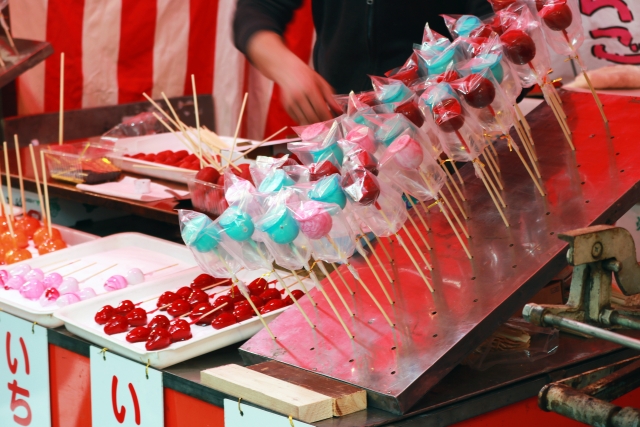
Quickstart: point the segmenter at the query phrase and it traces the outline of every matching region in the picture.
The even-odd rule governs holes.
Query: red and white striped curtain
[[[157,99],[163,91],[168,97],[192,94],[190,75],[194,73],[199,94],[213,93],[218,134],[229,135],[234,133],[244,92],[249,91],[249,97],[242,130],[242,136],[259,139],[293,123],[280,105],[278,88],[250,65],[232,43],[232,22],[236,0],[10,0],[12,30],[15,37],[36,40],[48,40],[56,52],[48,59],[18,79],[18,110],[20,115],[56,111],[59,104],[59,77],[60,53],[65,52],[65,109],[77,109],[145,100],[141,93],[145,92]],[[314,34],[311,12],[311,0],[305,0],[304,5],[296,14],[285,35],[289,47],[305,61],[310,61]]]

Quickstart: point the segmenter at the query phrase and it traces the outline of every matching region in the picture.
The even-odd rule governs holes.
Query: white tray
[[[159,272],[146,278],[148,281],[176,273],[197,266],[189,250],[185,246],[138,233],[121,233],[84,243],[5,267],[7,270],[23,264],[28,264],[33,268],[41,268],[46,272],[57,271],[61,274],[74,271],[86,265],[96,262],[96,264],[73,275],[79,281],[116,263],[116,266],[80,284],[80,288],[91,287],[99,294],[107,293],[103,287],[105,280],[115,274],[123,275],[130,269],[136,267],[146,273],[169,265],[178,264],[177,266]],[[17,290],[8,290],[0,289],[0,309],[30,321],[34,321],[45,327],[57,327],[62,325],[62,321],[53,317],[53,313],[60,308],[56,305],[42,307],[38,301],[31,301],[21,296]],[[62,265],[76,260],[81,261],[55,270],[56,265]],[[122,291],[115,291],[116,295]]]
[[[191,326],[193,337],[189,340],[171,344],[171,346],[163,350],[150,352],[145,349],[145,342],[137,343],[130,343],[125,340],[126,334],[106,335],[103,330],[104,326],[98,325],[94,319],[96,312],[107,304],[115,307],[123,300],[128,299],[135,303],[157,296],[168,290],[175,291],[183,286],[188,286],[201,271],[197,268],[178,275],[137,286],[128,288],[115,294],[107,294],[58,310],[55,314],[70,332],[99,346],[113,352],[145,364],[150,363],[154,368],[161,369],[247,339],[259,331],[263,326],[259,319],[255,317],[220,330],[216,330],[210,326]],[[266,270],[247,271],[243,270],[238,273],[238,279],[248,283],[264,274]],[[270,322],[287,308],[297,309],[290,306],[262,315],[266,322]],[[283,279],[291,289],[300,289],[293,277]],[[141,304],[140,306],[148,311],[156,307],[156,300]],[[314,285],[310,279],[303,279],[308,290]],[[156,312],[149,315],[149,319],[158,314],[163,314],[170,318],[165,312]],[[289,274],[283,272],[279,272],[283,278]],[[226,288],[215,288],[216,292]],[[268,281],[274,280],[269,276]]]
[[[149,154],[169,150],[176,151],[185,150],[190,153],[193,151],[186,147],[171,133],[115,139],[114,153],[108,155],[116,167],[128,172],[186,184],[188,179],[194,176],[198,171],[169,166],[123,156],[126,154],[131,155],[140,153]],[[233,159],[259,142],[245,139],[238,139],[233,157]],[[280,139],[266,142],[263,146],[285,144],[300,139]],[[231,148],[233,141],[232,137],[219,136],[219,138]],[[192,140],[197,140],[196,132],[191,132]],[[236,164],[244,163],[243,159],[239,159]],[[228,150],[224,155],[228,156]]]

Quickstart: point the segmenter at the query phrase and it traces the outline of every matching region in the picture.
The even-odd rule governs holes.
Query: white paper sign
[[[5,427],[50,427],[51,423],[47,329],[0,311],[0,426]]]
[[[103,427],[156,427],[164,425],[164,410],[162,372],[148,368],[148,379],[146,366],[106,351],[103,353],[101,349],[91,346],[90,351],[91,395],[92,419],[93,425]]]
[[[225,427],[292,427],[288,417],[262,410],[244,403],[241,403],[239,411],[238,405],[238,401],[234,401],[226,399],[224,401],[224,411]],[[313,427],[311,425],[292,419],[293,427]]]

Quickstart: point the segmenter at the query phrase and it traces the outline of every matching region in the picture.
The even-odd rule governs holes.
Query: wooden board
[[[333,417],[333,407],[332,398],[324,395],[270,376],[236,365],[232,364],[206,370],[201,372],[201,380],[202,384],[224,393],[279,413],[310,423]]]
[[[316,392],[332,398],[333,415],[338,417],[366,409],[367,405],[366,395],[366,391],[357,387],[319,375],[315,374],[275,361],[270,361],[248,367],[248,369],[265,374],[272,377],[280,379]]]

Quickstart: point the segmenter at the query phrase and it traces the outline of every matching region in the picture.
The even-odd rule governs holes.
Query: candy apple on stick
[[[581,16],[577,1],[573,0],[548,0],[542,7],[538,9],[538,14],[542,22],[542,26],[545,38],[551,47],[556,53],[569,56],[571,58],[575,58],[581,68],[583,74],[597,105],[608,133],[609,131],[608,120],[605,114],[603,106],[591,82],[586,69],[578,51],[584,40],[584,30],[582,26]]]
[[[183,240],[194,256],[199,265],[203,270],[216,277],[229,277],[245,298],[261,321],[274,341],[276,338],[261,315],[250,297],[245,285],[238,280],[236,274],[242,267],[234,258],[219,245],[221,238],[221,232],[219,226],[209,219],[206,215],[191,211],[180,210],[179,213],[181,233]]]
[[[407,212],[400,195],[390,186],[379,180],[370,172],[362,168],[355,168],[343,174],[342,186],[348,197],[353,214],[363,222],[376,236],[390,236],[394,234],[423,280],[433,293],[431,285],[411,252],[398,232],[402,228],[420,255],[427,268],[431,271],[432,267],[409,232],[404,224],[407,219]]]
[[[477,159],[487,144],[482,128],[466,110],[466,102],[458,96],[450,84],[441,82],[427,88],[421,97],[421,108],[430,126],[436,129],[440,137],[443,148],[448,157],[454,160],[465,161],[471,161],[478,166]],[[490,178],[480,169],[476,168],[476,172],[488,191],[507,228],[508,223],[494,193],[500,196]]]
[[[437,200],[444,197],[441,189],[446,179],[444,172],[418,141],[404,134],[391,144],[382,160],[381,165],[383,175],[387,176],[409,195],[423,201],[432,199]],[[442,211],[468,257],[472,258],[466,245],[444,207],[440,205]],[[468,238],[467,231],[458,219],[458,224]],[[454,212],[450,205],[447,205],[450,211]]]
[[[520,78],[523,87],[528,87],[537,82],[542,90],[547,103],[551,108],[571,148],[575,150],[565,115],[554,87],[547,80],[547,73],[550,68],[550,61],[545,46],[540,24],[534,19],[529,10],[525,5],[516,4],[501,12],[509,11],[517,15],[517,19],[511,21],[505,31],[500,37],[506,58],[512,63]]]
[[[482,116],[479,121],[485,130],[491,132],[493,127],[492,121],[496,125],[499,133],[507,138],[511,147],[515,150],[541,195],[545,195],[544,191],[534,176],[529,166],[520,152],[519,148],[508,132],[515,119],[513,113],[508,108],[509,104],[501,88],[497,83],[488,69],[480,73],[469,74],[464,78],[457,82],[452,83],[452,87],[466,100],[471,112],[476,111],[481,112],[486,111],[490,114]],[[539,179],[540,176],[532,154],[525,143],[525,148]]]
[[[251,194],[247,194],[245,198],[232,205],[220,216],[219,221],[220,226],[223,232],[228,236],[230,240],[224,239],[221,242],[228,252],[235,255],[239,263],[249,270],[254,270],[260,268],[266,268],[272,272],[285,290],[312,329],[315,327],[299,304],[296,298],[290,291],[277,271],[273,266],[273,260],[264,243],[254,241],[253,237],[256,232],[255,226],[252,218],[247,211],[254,205]],[[233,186],[228,191],[233,192]]]
[[[334,204],[343,211],[347,205],[347,198],[340,184],[341,177],[337,175],[324,178],[313,185],[307,193],[307,198],[313,201]],[[350,212],[345,211],[346,220],[352,227],[355,226],[358,231],[360,223],[351,217]],[[391,283],[394,282],[376,252],[373,252],[380,266]],[[357,281],[361,280],[356,271],[347,263],[349,270]],[[341,279],[351,294],[355,294],[339,272]],[[366,260],[368,259],[366,252],[359,251]],[[379,240],[380,245],[386,253],[386,249]],[[390,263],[393,263],[388,252],[387,255]],[[337,270],[335,264],[332,264],[334,270]]]
[[[268,236],[265,243],[279,265],[292,270],[303,268],[308,271],[317,288],[323,295],[340,323],[350,339],[354,337],[345,323],[308,263],[311,252],[309,246],[305,244],[305,237],[301,235],[299,226],[286,204],[291,192],[285,191],[269,197],[273,200],[266,200],[264,205],[269,206],[265,211],[264,215],[256,221],[256,227]]]

